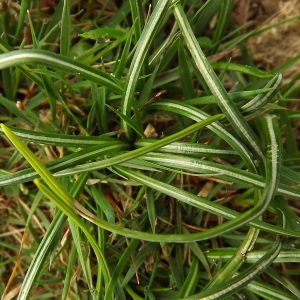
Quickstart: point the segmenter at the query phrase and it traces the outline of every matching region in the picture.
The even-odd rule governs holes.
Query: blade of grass
[[[42,50],[30,50],[18,50],[6,53],[0,54],[0,68],[2,69],[14,66],[33,63],[38,63],[46,65],[52,68],[76,75],[107,87],[111,90],[117,93],[121,93],[122,89],[121,84],[114,78],[108,74],[104,72],[91,67],[87,65],[63,56],[57,54]]]
[[[91,89],[93,102],[95,103],[96,117],[98,125],[99,132],[102,133],[106,133],[110,130],[108,130],[108,126],[107,119],[108,121],[107,111],[105,108],[105,104],[107,97],[106,88],[104,87],[100,87],[102,88],[98,89],[95,83],[91,83]]]
[[[249,75],[251,75],[260,78],[264,78],[268,79],[274,77],[275,75],[279,73],[271,72],[267,72],[263,70],[261,70],[251,66],[238,64],[230,62],[229,64],[225,62],[212,62],[211,65],[212,68],[218,70],[224,70],[225,68],[231,71],[234,71]]]
[[[77,254],[76,249],[73,244],[72,247],[70,251],[70,254],[67,267],[66,275],[64,281],[64,285],[62,294],[61,298],[62,300],[66,300],[68,296],[70,287],[71,286],[71,282],[73,275],[76,263]]]
[[[109,275],[109,270],[104,256],[97,243],[83,222],[73,210],[72,208],[74,200],[65,190],[53,176],[50,172],[34,155],[21,141],[21,140],[12,133],[5,125],[1,124],[1,126],[4,131],[9,137],[16,147],[22,154],[31,165],[35,169],[50,188],[50,189],[43,185],[40,181],[36,180],[35,181],[38,186],[42,191],[47,196],[66,214],[84,233],[86,235],[94,250],[101,268],[104,275],[105,284],[108,285]]]
[[[208,128],[219,136],[227,142],[241,157],[245,162],[247,166],[252,172],[256,172],[256,168],[253,162],[248,150],[243,143],[239,140],[233,135],[219,122],[215,122],[214,124],[208,126]],[[167,101],[169,102],[163,101],[158,101],[150,105],[149,108],[154,109],[162,110],[166,110],[181,114],[194,120],[198,121],[208,117],[208,114],[193,106],[178,101],[172,100]]]
[[[275,286],[259,280],[254,280],[248,284],[245,288],[246,289],[253,292],[263,298],[269,300],[295,300],[299,299],[299,296],[295,296],[290,293],[286,292],[283,288],[279,288]]]
[[[263,162],[264,162],[265,158],[261,148],[260,143],[256,135],[247,123],[233,102],[229,97],[225,89],[219,80],[200,47],[194,35],[184,12],[180,4],[176,3],[174,6],[174,15],[182,32],[184,38],[187,44],[187,46],[197,66],[215,98],[216,98],[220,107],[240,137],[250,148],[255,153],[253,154]]]
[[[256,240],[259,233],[259,230],[258,230],[254,228],[250,228],[246,237],[241,245],[234,255],[232,256],[230,260],[224,267],[215,277],[209,284],[209,285],[202,291],[210,289],[219,285],[233,277],[233,276],[238,270],[244,262],[245,258],[245,256],[247,256],[248,251],[252,248],[254,243]]]
[[[221,5],[218,19],[217,24],[212,40],[212,44],[216,46],[211,47],[208,52],[207,55],[212,55],[216,53],[219,45],[217,45],[218,42],[225,34],[230,21],[234,2],[233,0],[222,0],[222,4]]]
[[[72,221],[74,225],[78,226],[82,231],[91,245],[95,253],[100,268],[103,274],[105,285],[107,287],[110,277],[110,272],[104,255],[97,242],[87,226],[73,209],[73,204],[68,202],[72,201],[72,198],[66,191],[58,193],[57,194],[58,188],[62,190],[63,188],[58,185],[58,181],[56,187],[54,191],[37,179],[35,179],[34,182],[38,188],[42,191],[45,196],[49,199]],[[50,180],[46,180],[46,182]]]
[[[180,299],[186,297],[191,294],[193,294],[196,288],[200,276],[199,271],[199,262],[195,255],[193,257],[191,267],[187,276],[181,289],[180,288],[179,297]]]
[[[117,280],[119,279],[120,275],[128,262],[132,254],[133,253],[137,250],[140,245],[140,241],[138,240],[133,239],[128,245],[122,255],[118,261],[111,278],[105,295],[105,299],[110,299],[110,298],[115,288],[116,292],[115,294],[118,298],[118,290],[116,286]]]
[[[143,4],[141,0],[129,0],[131,10],[132,20],[133,18],[135,37],[136,41],[138,41],[140,39],[145,23],[144,15],[143,10]]]
[[[198,123],[192,125],[174,134],[147,146],[138,149],[110,158],[106,159],[106,160],[88,164],[74,168],[71,170],[68,169],[64,171],[71,175],[72,173],[77,174],[81,172],[81,169],[89,168],[90,171],[112,166],[129,160],[140,156],[153,150],[160,148],[177,140],[181,139],[194,132],[221,118],[224,115],[216,115],[206,119]]]
[[[56,108],[56,94],[58,93],[55,89],[52,80],[50,76],[44,75],[42,73],[41,77],[43,82],[43,86],[47,96],[50,105],[51,113],[51,118],[52,122],[55,122]],[[29,25],[33,42],[33,45],[35,49],[39,49],[39,45],[36,36],[34,28],[29,11],[28,10],[28,15]],[[45,68],[44,64],[39,64],[37,69],[41,69],[43,71],[47,71],[46,66]]]
[[[182,142],[175,142],[165,146],[159,149],[154,150],[157,152],[161,152],[177,154],[184,154],[197,157],[202,156],[210,156],[219,157],[226,156],[228,157],[237,156],[237,153],[235,151],[228,149],[224,149],[223,147],[215,145],[200,144],[196,143]],[[133,145],[138,148],[146,146],[155,142],[157,140],[147,139],[138,139]]]
[[[277,73],[268,83],[265,87],[266,88],[271,88],[269,92],[268,92],[264,95],[261,94],[256,96],[256,97],[246,104],[241,107],[242,112],[249,112],[254,111],[262,107],[266,104],[270,102],[270,101],[274,96],[277,93],[282,81],[283,77],[280,73]]]
[[[64,0],[63,3],[63,8],[61,22],[60,42],[60,54],[69,57],[70,55],[71,34],[71,22],[70,13],[71,1],[69,0]]]
[[[282,245],[279,237],[277,237],[276,241],[268,252],[266,252],[264,256],[245,271],[234,277],[233,279],[229,280],[213,289],[190,297],[185,298],[185,300],[194,300],[199,299],[206,300],[210,300],[223,298],[231,295],[245,286],[249,283],[255,278],[267,269],[268,266],[273,262],[280,252]]]
[[[39,245],[34,257],[27,271],[22,285],[19,293],[18,300],[25,299],[29,299],[31,291],[39,275],[45,261],[51,249],[53,242],[61,232],[62,228],[66,221],[67,217],[62,211],[58,211],[52,221],[40,244]],[[87,174],[81,174],[78,179],[73,186],[70,192],[74,198],[78,198],[85,184],[87,178]]]
[[[26,130],[19,128],[15,127],[7,126],[14,134],[23,140],[41,144],[49,145],[53,145],[67,147],[77,147],[84,148],[97,145],[104,144],[104,143],[116,141],[115,139],[105,136],[87,136],[59,134],[55,133],[43,132],[34,131],[30,130]],[[4,131],[0,127],[0,134],[4,136]],[[121,144],[123,142],[117,141]]]
[[[186,170],[192,171],[200,174],[203,173],[210,174],[217,178],[220,178],[227,181],[232,181],[241,184],[246,187],[252,186],[261,189],[265,188],[265,180],[262,176],[233,167],[229,166],[225,166],[220,164],[208,161],[198,159],[194,158],[190,158],[183,156],[178,157],[178,156],[172,154],[152,153],[148,153],[140,158],[168,167],[172,167],[173,169]],[[278,194],[284,196],[289,197],[300,200],[300,196],[298,188],[291,187],[284,184],[279,184],[278,190]]]
[[[131,116],[131,110],[133,106],[134,96],[135,90],[140,74],[141,69],[144,64],[145,59],[152,42],[161,24],[163,19],[166,14],[170,4],[172,0],[161,0],[157,2],[157,3],[148,21],[143,30],[142,35],[138,42],[136,51],[131,64],[128,72],[129,76],[126,77],[124,94],[122,98],[121,105],[121,113],[130,118]],[[127,138],[132,139],[132,133],[130,128],[126,122],[122,122],[122,127],[126,134]]]
[[[188,58],[187,58],[185,50],[183,46],[183,41],[181,37],[179,44],[179,49],[178,53],[179,61],[179,69],[181,82],[183,90],[184,98],[186,100],[191,99],[195,97],[194,86],[192,76],[190,71],[189,62]]]
[[[298,249],[294,249],[292,250],[282,250],[275,260],[274,259],[274,263],[283,263],[285,262],[296,263],[300,262],[300,250]],[[214,249],[213,249],[206,253],[205,254],[208,260],[209,259],[216,260],[221,259],[226,262],[230,261],[230,260],[237,250],[234,250],[225,248],[225,249],[220,248],[216,250]],[[260,250],[254,250],[256,251],[251,251],[246,254],[245,259],[245,263],[254,263],[258,260],[265,254],[264,250],[258,251]]]

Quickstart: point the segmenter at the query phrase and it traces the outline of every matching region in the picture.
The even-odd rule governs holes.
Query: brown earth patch
[[[252,37],[247,40],[247,47],[250,51],[256,66],[261,69],[270,70],[280,66],[287,61],[299,55],[300,55],[300,17],[296,19],[272,28]],[[277,24],[282,21],[300,15],[300,0],[239,0],[235,2],[234,19],[238,25],[242,25],[251,20],[251,29]],[[291,78],[300,71],[300,62],[298,62],[284,72],[284,77],[287,79]]]

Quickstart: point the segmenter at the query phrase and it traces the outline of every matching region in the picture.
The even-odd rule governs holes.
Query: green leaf
[[[92,39],[97,41],[98,39],[103,37],[108,38],[117,39],[122,37],[127,31],[123,29],[119,28],[113,28],[106,27],[102,28],[99,28],[85,32],[81,34],[78,35],[85,38],[87,38]]]

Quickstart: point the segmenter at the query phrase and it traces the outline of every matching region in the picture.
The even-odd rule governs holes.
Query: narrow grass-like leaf
[[[227,219],[233,219],[242,215],[233,210],[195,195],[151,178],[128,169],[118,167],[117,170],[122,174],[158,191],[175,198],[187,204],[223,217]],[[215,228],[204,232],[189,234],[188,236],[184,235],[173,235],[173,242],[178,242],[179,240],[192,241],[205,239],[220,235],[227,230],[227,225],[225,223]],[[259,229],[260,229],[275,233],[300,237],[300,231],[293,231],[270,225],[260,221],[252,221],[247,224]],[[147,239],[151,237],[150,241],[157,241],[157,237],[148,233],[144,233],[143,239]],[[161,235],[162,239],[167,242],[169,238],[167,235]],[[91,218],[91,222],[99,222],[99,221]],[[240,224],[236,224],[238,228]],[[136,237],[139,235],[137,232]]]
[[[300,297],[300,291],[298,287],[292,282],[287,278],[279,276],[282,274],[278,274],[273,268],[269,268],[265,273],[277,282],[282,286],[286,288],[285,289],[294,295],[298,300]],[[268,290],[268,284],[266,287]],[[269,288],[270,289],[273,291],[273,289],[271,288]]]
[[[247,98],[252,96],[256,96],[259,94],[265,94],[271,90],[271,88],[262,88],[264,89],[260,89],[249,91],[232,92],[228,93],[229,97],[233,100],[238,100],[247,99]],[[217,102],[214,97],[214,96],[210,95],[212,96],[204,96],[192,99],[186,100],[185,103],[187,104],[194,105],[198,105],[213,104],[217,103]]]
[[[199,275],[200,277],[199,270],[199,262],[195,255],[193,258],[191,266],[191,267],[182,287],[180,290],[179,295],[180,298],[186,297],[194,293],[195,290],[198,283]]]
[[[62,213],[62,211],[58,211],[52,221],[47,231],[38,247],[35,255],[28,269],[26,274],[22,285],[20,290],[18,300],[24,299],[28,299],[30,297],[30,293],[39,275],[39,273],[51,249],[51,246],[54,240],[56,239],[67,219],[67,216]],[[85,184],[87,178],[87,174],[81,174],[78,179],[73,186],[70,192],[72,196],[76,199],[80,194]]]
[[[61,22],[60,44],[60,54],[69,57],[70,55],[71,33],[71,18],[70,14],[71,2],[70,0],[64,0],[63,7],[62,17]]]
[[[98,146],[94,146],[84,150],[70,154],[51,162],[46,163],[45,166],[49,171],[54,172],[58,172],[65,169],[85,162],[111,153],[129,149],[129,145],[124,144],[122,145],[118,141],[114,142],[102,143]],[[8,174],[0,176],[0,186],[2,186],[21,183],[29,181],[39,177],[38,173],[32,167],[27,169]]]
[[[271,79],[265,87],[266,88],[271,88],[269,92],[268,92],[264,95],[258,95],[253,99],[249,102],[241,107],[242,112],[249,112],[254,111],[262,107],[268,103],[270,102],[276,93],[277,93],[282,81],[283,77],[280,73],[277,73],[272,80]]]
[[[206,31],[207,26],[212,19],[218,12],[220,10],[221,2],[220,0],[209,0],[200,8],[194,16],[192,16],[192,23],[196,29],[197,36],[198,35],[202,35],[200,34]]]
[[[182,256],[180,257],[180,248],[177,247],[173,250],[175,250],[175,257],[169,253],[168,258],[167,256],[169,267],[170,265],[170,270],[171,276],[172,276],[176,286],[177,286],[179,290],[181,289],[183,284],[182,268],[182,263],[178,263],[178,258],[179,256],[181,260],[182,262]]]
[[[174,14],[179,26],[182,31],[183,36],[187,44],[187,46],[196,64],[212,93],[218,101],[220,107],[234,128],[238,133],[240,137],[250,148],[254,153],[261,161],[265,160],[259,141],[256,135],[247,123],[231,99],[229,98],[225,89],[222,85],[201,49],[194,35],[184,12],[180,4],[176,3],[174,6]]]
[[[211,272],[210,267],[206,258],[203,252],[200,247],[196,242],[192,242],[187,244],[189,248],[190,248],[193,253],[198,259],[202,264],[204,267],[206,271],[208,278],[212,279],[212,275]],[[185,228],[184,231],[185,232],[187,233],[187,231]]]
[[[228,157],[237,156],[237,153],[235,151],[228,149],[224,149],[223,147],[215,145],[200,144],[196,143],[182,142],[175,142],[165,146],[159,149],[154,150],[157,152],[160,152],[186,155],[199,157],[200,156],[208,156],[221,157],[226,156]],[[147,139],[139,139],[133,144],[138,148],[146,146],[155,142],[157,140]]]
[[[287,201],[282,197],[276,197],[274,200],[273,206],[282,211],[286,217],[287,227],[288,228],[295,230],[299,230],[299,217],[290,205],[288,201]]]
[[[63,291],[61,298],[62,300],[66,300],[67,299],[73,275],[74,269],[75,268],[77,255],[76,249],[73,244],[72,247],[70,251],[70,254],[67,267],[66,275],[64,280],[64,284]]]
[[[222,2],[220,10],[216,28],[212,39],[212,44],[216,46],[213,46],[209,49],[208,54],[209,55],[215,54],[218,49],[218,43],[225,34],[226,31],[231,17],[234,1],[232,0],[222,0]]]
[[[154,192],[152,189],[146,188],[146,192],[145,194],[146,198],[147,212],[149,216],[149,219],[153,234],[154,232],[155,234],[156,220],[155,203]]]
[[[136,41],[138,41],[140,39],[145,23],[145,21],[143,11],[143,4],[141,0],[129,0],[131,11],[131,13],[134,25],[134,32]]]
[[[91,48],[88,43],[84,42],[85,41],[80,41],[71,48],[71,57],[72,57],[77,61],[89,64],[95,61],[95,54],[100,50],[104,48],[105,49],[107,48],[110,41],[105,38],[100,39],[95,46]],[[112,44],[109,45],[112,46]]]
[[[145,292],[145,299],[155,299],[155,298],[152,292],[152,285],[155,284],[155,278],[157,275],[158,266],[159,262],[159,251],[156,251],[152,270],[150,279],[148,283],[147,288]]]
[[[128,58],[129,53],[132,40],[132,31],[127,40],[126,41],[121,57],[121,58],[117,64],[116,63],[114,71],[113,73],[117,79],[120,79],[125,69],[125,68]]]
[[[213,174],[214,177],[220,178],[227,181],[231,181],[242,184],[246,187],[252,186],[261,189],[266,188],[265,179],[261,176],[254,173],[248,172],[235,167],[227,166],[204,160],[200,160],[195,158],[190,158],[182,156],[180,158],[176,155],[161,153],[160,154],[148,153],[140,158],[168,167],[172,167],[173,169],[186,170],[192,171],[198,173],[206,173]],[[300,200],[299,189],[282,184],[279,184],[278,190],[278,194],[284,196],[289,197]]]
[[[24,27],[25,20],[27,12],[27,10],[29,7],[29,1],[27,0],[25,0],[20,3],[20,13],[18,16],[18,24],[14,35],[13,44],[16,44],[16,42],[19,37],[21,31]]]
[[[2,95],[0,95],[0,97],[1,105],[16,116],[20,118],[20,119],[25,121],[29,123],[29,124],[34,122],[26,115],[26,114],[18,109],[14,101],[11,101],[7,99],[7,98]],[[0,134],[3,134],[3,132],[0,128]]]
[[[30,150],[22,143],[20,139],[13,134],[5,125],[1,124],[1,127],[17,148],[31,165],[35,169],[50,188],[50,189],[37,180],[34,181],[42,191],[48,197],[74,222],[80,227],[87,237],[93,248],[97,257],[98,261],[101,266],[103,272],[106,285],[108,284],[109,276],[109,270],[102,252],[98,247],[98,245],[94,238],[90,233],[86,226],[78,216],[72,209],[74,199],[69,195],[59,183],[52,175],[48,169],[40,162],[38,160]]]
[[[43,264],[47,258],[53,242],[57,237],[66,221],[67,217],[60,212],[58,212],[53,219],[50,226],[43,239],[39,245],[34,257],[27,271],[22,285],[19,293],[18,300],[28,299],[35,283],[39,275],[39,273],[43,266]]]
[[[274,286],[260,280],[253,280],[244,288],[248,290],[252,291],[264,299],[269,300],[295,300],[299,299],[299,295],[298,297],[292,294],[287,292],[282,288]]]
[[[59,134],[46,132],[41,132],[29,130],[25,130],[20,128],[7,126],[14,134],[23,140],[41,144],[49,145],[53,145],[67,147],[77,147],[84,148],[92,146],[99,145],[104,143],[116,141],[115,139],[105,136],[98,136],[100,137],[92,136],[87,136]],[[2,135],[5,133],[1,127],[0,130],[0,134]],[[1,101],[1,95],[0,98]]]
[[[30,123],[35,126],[33,127],[36,128],[37,128],[43,131],[45,131],[51,133],[55,132],[55,131],[52,127],[45,123],[41,121],[38,115],[27,107],[28,106],[24,106],[23,109],[23,113],[30,119]]]
[[[131,287],[130,285],[126,285],[125,288],[126,290],[133,300],[144,300],[144,298],[140,297]]]
[[[145,83],[143,88],[140,94],[138,106],[141,108],[148,103],[148,102],[151,97],[151,93],[155,79],[156,77],[160,66],[160,62],[159,61],[156,65],[154,70],[153,70],[151,75]]]
[[[290,119],[287,111],[282,110],[278,112],[279,117],[280,115],[281,122],[284,124],[283,129],[284,135],[287,141],[286,146],[287,154],[288,154],[290,158],[294,158],[298,159],[299,157],[299,152],[297,143],[294,137],[294,130],[292,125],[292,121]],[[282,105],[284,105],[283,102]]]
[[[121,121],[127,124],[127,126],[134,130],[139,136],[143,138],[145,136],[142,130],[137,126],[136,125],[132,120],[122,113],[118,111],[109,105],[107,103],[106,106],[110,108],[113,111],[120,117]]]
[[[101,209],[105,215],[108,221],[109,222],[113,224],[115,223],[115,217],[113,209],[111,205],[107,199],[105,197],[99,190],[96,186],[91,186],[91,191],[93,198],[98,205]]]
[[[57,180],[53,177],[49,170],[37,159],[34,155],[22,142],[17,136],[15,136],[11,130],[3,124],[1,124],[1,127],[7,136],[15,146],[22,154],[33,168],[37,171],[42,178],[49,186],[52,190],[57,192],[61,197],[64,196],[69,199],[68,201],[70,205],[72,204],[72,200],[64,190],[59,184]]]
[[[126,229],[117,225],[111,224],[103,220],[98,218],[89,212],[78,203],[76,201],[71,207],[77,211],[81,216],[104,229],[114,233],[133,238],[138,239],[156,242],[161,242],[165,243],[170,242],[176,243],[197,241],[198,240],[207,239],[215,236],[219,236],[223,231],[224,224],[205,232],[186,234],[155,234]],[[181,201],[185,202],[188,204],[229,219],[233,219],[241,215],[235,211],[200,197],[163,183],[136,172],[127,170],[123,168],[118,167],[117,170],[124,175],[133,178],[138,181],[140,181],[145,185],[155,189],[172,197],[177,198]],[[283,234],[289,236],[300,237],[300,231],[293,231],[281,228],[259,221],[253,221],[248,224],[259,229],[265,230],[270,232]],[[55,197],[55,201],[66,210],[70,211],[70,205],[62,201],[58,202],[58,197],[51,192],[51,197]],[[225,225],[225,232],[227,229]]]
[[[122,271],[130,259],[133,253],[137,250],[139,245],[140,245],[140,241],[139,240],[135,240],[133,239],[126,248],[119,260],[112,274],[112,276],[109,283],[105,297],[105,299],[110,299],[111,296],[115,287],[117,280],[122,272]],[[118,289],[116,289],[116,296],[118,296]]]
[[[73,243],[74,241],[74,246],[76,249],[80,263],[83,275],[87,283],[88,288],[91,296],[94,292],[94,283],[92,279],[90,262],[88,258],[89,258],[90,247],[89,245],[83,237],[80,228],[77,223],[70,218],[69,218],[68,222],[72,233]],[[48,199],[51,200],[51,198]]]
[[[149,65],[152,70],[155,66],[157,62],[164,54],[164,52],[168,50],[168,47],[170,47],[175,39],[178,38],[178,27],[176,23],[175,23],[172,28],[172,29],[169,34],[166,38],[161,44],[161,45],[156,48],[150,57]]]
[[[140,156],[151,151],[169,144],[173,142],[183,138],[190,134],[191,134],[200,129],[214,122],[222,117],[224,115],[216,115],[206,119],[198,123],[192,125],[174,134],[156,142],[152,144],[114,157],[106,159],[106,160],[88,164],[74,168],[71,170],[65,170],[69,175],[73,173],[76,174],[80,173],[82,169],[86,170],[87,167],[90,171],[112,166],[129,160]]]
[[[18,50],[13,52],[5,53],[0,55],[0,68],[2,69],[7,68],[12,66],[16,66],[24,64],[37,63],[43,64],[56,69],[73,74],[92,81],[96,83],[101,84],[107,87],[111,90],[117,93],[122,92],[122,88],[119,82],[114,78],[108,74],[87,65],[63,56],[57,54],[42,50]]]
[[[274,77],[277,73],[273,72],[267,72],[263,70],[261,70],[251,66],[238,64],[230,62],[229,64],[224,62],[211,62],[211,67],[216,70],[222,70],[226,69],[230,71],[234,71],[249,75],[251,75],[260,78],[266,78],[266,79]]]
[[[65,210],[73,205],[73,201],[71,197],[65,192],[63,188],[59,186],[58,182],[53,178],[51,173],[40,163],[36,159],[32,153],[22,143],[6,126],[2,124],[2,128],[5,132],[12,140],[16,146],[22,153],[32,165],[35,169],[36,168],[40,175],[57,194],[67,202],[61,204]],[[203,121],[198,124],[193,125],[182,131],[185,133],[198,128],[200,123],[202,126],[208,122],[208,124],[212,120],[218,119],[221,116],[217,116],[210,118],[210,120]],[[174,135],[177,139],[179,135],[182,136],[182,132],[178,133],[180,134],[175,134],[171,136],[164,139],[164,142],[174,139]],[[87,217],[94,221],[95,219],[94,217],[90,217],[88,213],[85,217]],[[52,199],[54,196],[57,202],[57,195],[51,195]],[[229,225],[224,224],[218,227],[226,227]],[[232,214],[231,217],[225,214],[226,217],[232,218]],[[151,145],[150,149],[155,147]],[[143,148],[150,148],[148,146]],[[160,144],[161,147],[164,144]],[[272,150],[272,156],[274,154]],[[124,171],[122,168],[122,174]],[[86,214],[86,212],[80,212]],[[224,215],[223,211],[221,215]],[[212,212],[209,207],[208,209]],[[131,176],[133,174],[131,171]],[[145,236],[146,238],[146,233]]]
[[[29,78],[38,85],[42,87],[43,85],[43,84],[39,76],[38,77],[35,73],[31,72],[30,73],[31,69],[25,65],[20,65],[22,66],[16,66],[16,68],[26,76]],[[6,53],[13,50],[14,49],[1,38],[0,39],[0,49],[1,53]]]
[[[300,261],[300,250],[298,249],[291,249],[289,250],[282,250],[279,254],[274,261],[274,263],[299,263]],[[238,249],[235,250],[231,249],[224,248],[220,248],[218,249],[214,249],[210,250],[206,253],[205,254],[208,260],[209,259],[216,260],[221,259],[225,262],[228,262],[236,252]],[[261,250],[262,251],[257,250],[248,252],[244,258],[245,259],[245,263],[249,263],[253,264],[254,263],[261,258],[262,258],[265,253],[265,251]]]
[[[122,282],[122,286],[125,287],[129,282],[135,274],[137,268],[138,269],[143,263],[144,265],[145,260],[152,252],[157,250],[159,246],[159,244],[155,243],[150,243],[138,251],[134,258],[135,260],[135,265],[133,265],[131,264],[129,269]]]
[[[142,37],[139,39],[133,60],[130,67],[128,72],[129,76],[126,78],[125,85],[125,89],[121,104],[121,112],[125,115],[130,118],[131,114],[130,114],[133,104],[134,98],[135,88],[138,82],[139,75],[145,59],[146,55],[157,32],[166,13],[171,2],[171,0],[161,0],[157,2],[154,10],[151,15],[145,27],[144,28]],[[127,123],[122,122],[122,126],[128,138],[132,137],[131,131]]]
[[[253,29],[259,15],[253,15],[248,23],[239,12],[244,6],[232,0],[183,1],[161,0],[91,1],[74,3],[70,0],[52,1],[46,11],[39,2],[24,0],[19,6],[10,1],[2,1],[0,19],[0,69],[4,96],[0,96],[0,120],[29,145],[28,160],[22,158],[18,149],[14,149],[0,127],[0,133],[4,148],[0,152],[0,187],[6,213],[2,214],[0,250],[0,270],[9,270],[16,261],[11,278],[21,278],[23,269],[26,275],[20,286],[6,285],[10,298],[16,297],[21,286],[20,299],[42,298],[115,299],[176,299],[201,295],[219,299],[299,299],[295,266],[300,262],[299,246],[300,230],[298,213],[295,208],[300,197],[299,154],[295,129],[300,116],[297,106],[300,73],[289,79],[289,68],[299,61],[299,55],[274,70],[266,71],[254,68],[253,55],[245,41],[254,35],[300,17],[296,16]],[[283,245],[283,236],[288,237],[274,262],[260,275],[261,269],[266,267],[274,232]],[[157,139],[144,138],[144,127],[152,123]],[[234,48],[240,48],[239,64],[228,59]],[[50,185],[38,180],[39,190],[29,182],[42,176]],[[44,193],[50,197],[41,208],[36,206]],[[225,118],[218,119],[209,118],[222,111],[226,112]],[[30,248],[18,249],[19,238],[27,244]],[[287,75],[282,89],[280,69]],[[277,116],[278,120],[265,115],[267,110]],[[4,292],[5,282],[0,282],[0,295]],[[286,217],[286,227],[276,221]],[[30,15],[24,24],[26,13],[30,7]],[[8,129],[9,137],[17,141]],[[117,113],[109,109],[106,104],[114,108]],[[18,140],[18,148],[25,151]]]
[[[23,216],[24,220],[26,220],[26,224],[24,234],[22,237],[21,243],[18,255],[18,257],[15,261],[15,264],[13,270],[9,273],[11,273],[6,283],[6,287],[2,295],[3,298],[6,295],[13,281],[19,264],[24,250],[23,248],[26,243],[26,240],[28,236],[28,231],[39,244],[40,240],[36,234],[32,225],[32,219],[34,218],[34,214],[37,207],[41,201],[42,197],[41,193],[37,193],[31,206],[30,210],[28,214],[24,211],[22,206],[20,204],[19,209],[20,211],[21,209],[21,213]]]
[[[56,96],[58,92],[55,90],[51,77],[46,75],[42,75],[43,86],[48,98],[51,110],[51,119],[53,123],[55,121],[56,109]],[[28,12],[28,16],[30,29],[34,47],[35,49],[39,49],[39,45],[36,36],[35,32],[29,11]],[[46,66],[43,65],[45,64],[39,64],[37,67],[43,71],[47,71]]]
[[[193,81],[191,74],[189,65],[188,63],[189,61],[186,55],[185,50],[183,46],[183,42],[180,38],[179,45],[179,49],[178,53],[179,59],[179,65],[180,77],[183,90],[183,92],[185,100],[191,99],[195,97]]]
[[[107,115],[107,111],[105,107],[105,105],[107,97],[107,90],[103,85],[100,89],[98,88],[97,88],[96,84],[92,82],[91,85],[92,99],[94,103],[96,112],[96,119],[98,124],[99,132],[102,133],[106,133],[110,130],[108,130],[108,126],[107,119],[108,121]]]
[[[82,230],[93,249],[97,258],[100,267],[103,273],[105,284],[107,287],[109,280],[110,276],[110,272],[105,258],[101,249],[100,249],[98,244],[94,237],[90,232],[87,226],[77,214],[74,210],[72,203],[69,203],[70,195],[67,199],[64,194],[56,194],[39,180],[35,179],[34,182],[38,187],[58,208],[62,210],[64,214],[66,214],[71,221]]]
[[[206,287],[205,290],[210,289],[219,285],[233,277],[233,276],[238,270],[244,262],[244,259],[247,254],[247,253],[253,246],[258,236],[259,232],[259,230],[252,228],[250,228],[247,235],[237,251],[236,252],[231,258],[230,260],[224,267]]]
[[[185,298],[185,300],[194,300],[198,299],[207,300],[219,299],[221,298],[227,297],[232,294],[239,290],[245,286],[255,278],[258,276],[273,262],[280,252],[282,245],[279,237],[268,252],[260,259],[245,271],[234,277],[233,279],[229,280],[213,289],[190,297]]]
[[[126,31],[122,29],[118,28],[111,28],[106,27],[102,28],[96,28],[98,29],[88,31],[78,35],[82,37],[92,39],[96,41],[100,38],[106,36],[106,35],[110,38],[117,39],[122,37]]]
[[[256,168],[248,151],[244,144],[241,142],[233,135],[219,122],[217,122],[207,127],[218,135],[228,143],[241,157],[245,162],[247,166],[251,171],[255,172]],[[149,108],[157,109],[162,110],[166,110],[181,114],[190,118],[197,121],[201,120],[208,117],[208,114],[204,112],[193,106],[173,100],[168,102],[162,101],[156,102],[150,105]]]
[[[94,56],[92,61],[96,61],[101,60],[103,56],[108,54],[113,50],[116,48],[121,46],[129,37],[132,33],[132,31],[127,31],[129,32],[126,32],[119,38],[112,43],[107,45],[103,50],[98,53]],[[79,57],[76,59],[80,61],[80,57]],[[104,41],[106,41],[105,37],[103,37]]]

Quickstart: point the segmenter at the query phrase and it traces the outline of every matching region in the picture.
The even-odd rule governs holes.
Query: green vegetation
[[[2,1],[0,51],[1,86],[0,105],[0,186],[1,192],[0,293],[9,299],[299,299],[300,228],[299,217],[300,184],[298,140],[293,128],[298,112],[285,109],[299,95],[298,74],[282,87],[282,72],[298,61],[297,57],[271,72],[255,68],[245,43],[248,38],[270,27],[264,27],[248,32],[231,21],[234,0],[183,1],[169,0],[149,1],[105,1],[101,5],[96,1],[24,1],[19,6],[11,1]],[[239,61],[232,62],[230,57],[232,48],[241,49]],[[216,21],[214,29],[210,31],[209,24],[214,17]]]

